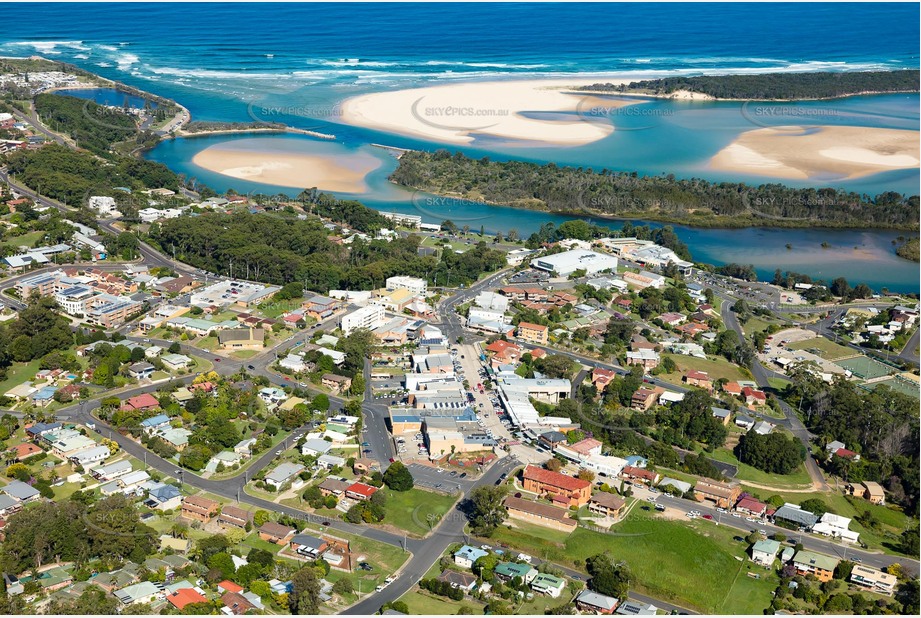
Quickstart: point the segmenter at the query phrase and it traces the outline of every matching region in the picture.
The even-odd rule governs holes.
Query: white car
[[[715,510],[720,513],[725,513],[727,512],[726,509],[719,507]]]
[[[757,523],[759,520],[753,517],[748,517],[747,516],[746,521],[753,523]]]
[[[742,518],[742,515],[738,513],[732,512],[734,513],[731,513],[732,516],[738,518]]]

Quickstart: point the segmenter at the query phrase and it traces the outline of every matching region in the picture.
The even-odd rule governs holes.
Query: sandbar
[[[192,159],[193,163],[210,171],[238,179],[283,187],[302,188],[316,187],[323,190],[348,193],[363,193],[369,191],[365,180],[366,176],[382,164],[380,160],[366,153],[333,154],[305,153],[272,150],[262,144],[258,148],[247,148],[244,139],[231,142],[215,144],[197,153]]]
[[[348,124],[409,136],[455,144],[468,144],[480,136],[564,146],[577,146],[595,142],[611,134],[616,129],[616,117],[612,124],[606,111],[642,102],[600,96],[596,93],[573,91],[575,87],[591,85],[602,81],[612,83],[627,83],[632,80],[616,80],[594,77],[573,77],[552,79],[469,82],[367,94],[348,99],[342,103],[342,121]]]
[[[718,170],[790,179],[814,179],[825,180],[852,179],[892,170],[918,168],[921,157],[919,153],[919,132],[909,130],[845,126],[787,126],[758,129],[742,133],[735,141],[716,154],[709,162],[709,167]]]

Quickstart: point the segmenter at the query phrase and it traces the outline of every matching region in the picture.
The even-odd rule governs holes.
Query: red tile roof
[[[526,322],[520,322],[517,327],[541,332],[549,330],[547,326]]]
[[[217,585],[221,588],[227,592],[234,592],[238,593],[243,591],[245,589],[243,587],[229,580],[223,580]]]
[[[182,588],[167,596],[167,600],[176,607],[181,610],[187,605],[193,603],[198,603],[207,602],[206,598],[192,588]]]
[[[148,393],[145,393],[128,399],[123,403],[122,408],[127,409],[135,409],[139,410],[156,407],[160,406],[159,401],[152,395]]]
[[[567,490],[574,491],[586,488],[590,486],[590,482],[541,468],[532,465],[528,465],[523,472],[523,477],[543,484]]]
[[[588,454],[592,450],[602,445],[601,442],[593,438],[586,438],[573,444],[569,448],[572,450],[581,454]]]
[[[369,497],[375,493],[378,488],[360,482],[356,482],[347,488],[346,491],[364,496]]]
[[[736,504],[736,509],[746,510],[751,512],[760,513],[764,512],[766,508],[766,505],[755,499],[750,497],[744,497]]]
[[[687,379],[706,380],[710,379],[709,375],[705,372],[695,370],[691,370],[687,372],[686,377]]]

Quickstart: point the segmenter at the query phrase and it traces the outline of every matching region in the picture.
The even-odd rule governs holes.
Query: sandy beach
[[[759,129],[743,133],[731,144],[715,155],[709,162],[709,167],[718,170],[790,179],[854,179],[890,170],[918,168],[920,159],[917,131],[864,127],[830,126],[807,127],[791,126]]]
[[[349,124],[405,135],[455,144],[468,144],[478,136],[565,146],[578,146],[597,141],[611,134],[617,125],[608,121],[612,110],[642,102],[616,99],[570,90],[575,87],[589,85],[600,82],[623,83],[630,81],[583,77],[579,78],[480,82],[472,82],[368,94],[346,100],[342,105],[342,120]]]
[[[322,190],[349,193],[365,193],[368,189],[365,176],[381,165],[381,161],[371,155],[360,153],[346,155],[342,154],[306,153],[273,151],[259,144],[246,144],[252,140],[236,140],[231,142],[212,145],[196,154],[192,159],[195,164],[211,171],[238,179],[284,187],[303,188],[316,187]]]

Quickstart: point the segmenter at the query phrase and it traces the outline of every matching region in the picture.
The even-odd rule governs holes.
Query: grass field
[[[33,377],[40,368],[41,359],[37,359],[27,363],[23,363],[15,362],[7,369],[7,379],[0,383],[0,394],[5,393],[12,388]]]
[[[666,380],[677,384],[681,384],[682,374],[689,370],[696,370],[706,372],[714,381],[720,378],[725,378],[730,381],[746,380],[751,378],[737,367],[724,359],[704,359],[683,355],[677,355],[667,354],[676,364],[679,370],[674,373],[661,376]]]
[[[805,489],[811,486],[811,480],[803,463],[794,472],[788,475],[773,474],[762,471],[738,461],[734,454],[726,449],[717,449],[708,455],[712,458],[725,463],[733,464],[739,469],[735,479],[781,488]]]
[[[854,355],[857,353],[848,347],[842,346],[824,337],[817,337],[811,339],[788,344],[787,347],[792,350],[803,350],[812,352],[827,360],[834,360]]]
[[[741,327],[746,336],[750,336],[755,333],[765,330],[772,323],[758,317],[752,317]]]
[[[485,604],[471,599],[465,599],[461,601],[454,601],[447,598],[433,595],[427,592],[416,589],[407,593],[399,599],[407,604],[410,614],[434,616],[441,615],[456,615],[461,607],[465,605],[475,609],[474,615],[481,615]]]
[[[406,492],[397,492],[385,489],[387,495],[385,524],[389,524],[404,530],[413,535],[424,536],[438,523],[443,515],[448,512],[457,500],[457,496],[445,495],[414,488]]]
[[[18,251],[18,247],[23,246],[31,248],[45,236],[46,232],[42,231],[34,231],[19,236],[7,237],[4,241],[0,242],[0,246],[7,246]]]
[[[685,522],[670,521],[647,512],[636,511],[623,521],[611,527],[614,534],[604,534],[578,528],[561,543],[550,538],[554,534],[544,530],[537,536],[518,531],[513,534],[503,528],[495,532],[494,538],[539,557],[547,556],[552,560],[566,566],[583,568],[585,558],[607,550],[617,559],[626,561],[633,575],[632,588],[639,592],[707,613],[758,614],[769,605],[777,580],[761,569],[762,579],[754,580],[745,575],[752,565],[745,562],[746,544],[733,541],[734,531],[705,521]]]

